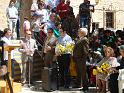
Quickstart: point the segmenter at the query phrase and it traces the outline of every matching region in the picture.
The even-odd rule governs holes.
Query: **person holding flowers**
[[[59,77],[60,81],[60,86],[64,86],[64,88],[69,88],[70,84],[70,76],[69,71],[70,61],[71,51],[67,50],[71,47],[71,45],[73,42],[71,37],[67,34],[65,29],[61,28],[59,30],[60,33],[60,37],[58,37],[57,45],[56,46],[55,51],[57,58],[59,68],[59,72],[60,78]]]
[[[45,56],[44,57],[44,63],[45,67],[51,67],[54,57],[55,53],[55,48],[57,39],[54,35],[53,33],[53,29],[52,28],[48,28],[47,33],[47,37],[45,42],[44,51]]]
[[[103,46],[103,49],[105,56],[97,65],[97,73],[96,78],[97,82],[96,80],[99,90],[99,92],[106,93],[106,82],[110,77],[110,75],[114,73],[114,70],[113,69],[118,66],[120,65],[117,61],[117,59],[113,56],[115,56],[114,51],[111,47]]]

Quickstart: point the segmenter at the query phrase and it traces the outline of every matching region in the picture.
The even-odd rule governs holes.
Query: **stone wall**
[[[114,13],[114,29],[123,29],[124,27],[124,21],[123,23],[124,15],[124,10],[123,3],[124,5],[124,0],[99,0],[99,1],[98,5],[95,4],[95,0],[90,0],[91,4],[95,6],[95,11],[96,12],[92,13],[92,22],[97,22],[99,23],[99,27],[103,28],[104,27],[105,29],[105,12],[108,11],[113,11]],[[73,8],[75,15],[76,16],[78,14],[79,10],[79,5],[84,1],[82,0],[71,0],[71,5]]]
[[[104,27],[105,24],[104,23],[105,19],[104,21],[104,14],[106,13],[103,13],[108,9],[112,11],[115,11],[115,29],[122,29],[124,27],[124,23],[122,19],[124,19],[124,10],[123,3],[124,5],[124,0],[99,0],[99,1],[98,5],[95,5],[95,11],[96,12],[92,13],[92,22],[99,22],[99,26],[102,27]],[[10,0],[0,0],[0,30],[3,30],[6,26],[7,28],[6,12],[6,8],[8,7]],[[26,16],[30,17],[30,8],[32,1],[34,2],[37,0],[22,0],[22,4],[21,17],[21,27],[22,25],[24,16]],[[82,0],[71,0],[71,5],[73,8],[75,15],[77,15],[79,11],[79,5],[84,1]],[[96,4],[93,2],[95,2],[94,0],[90,0],[92,4]],[[23,36],[23,32],[21,35]],[[22,27],[21,30],[22,32]],[[105,11],[104,10],[105,8]]]
[[[0,30],[2,30],[7,27],[7,23],[6,14],[6,8],[8,7],[10,0],[0,0]]]
[[[95,13],[94,11],[92,18],[94,23],[95,22],[99,22],[100,27],[105,27],[105,12],[109,11],[113,11],[114,13],[114,29],[117,29],[115,30],[120,29],[122,30],[124,26],[124,23],[122,19],[124,19],[124,7],[123,6],[124,0],[100,0],[99,4],[95,6]]]
[[[30,10],[32,2],[32,0],[22,0],[21,5],[22,5],[21,8],[22,6],[20,13],[20,18],[21,22],[20,20],[21,24],[21,31],[20,29],[21,33],[20,32],[22,38],[23,36],[24,38],[24,35],[22,27],[24,21],[24,17],[30,17],[28,18],[32,17],[30,15]]]

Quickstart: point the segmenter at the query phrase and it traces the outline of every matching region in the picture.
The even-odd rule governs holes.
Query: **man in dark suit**
[[[88,31],[87,30],[86,28],[80,28],[78,32],[78,36],[79,38],[75,44],[73,53],[73,57],[76,64],[77,78],[77,85],[80,87],[84,86],[82,87],[84,88],[80,90],[82,91],[87,91],[88,89],[88,83],[86,71],[86,62],[89,50],[89,44],[88,40],[86,36]]]

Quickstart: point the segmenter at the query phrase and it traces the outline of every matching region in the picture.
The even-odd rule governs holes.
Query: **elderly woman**
[[[96,78],[97,76],[97,84],[100,92],[105,93],[106,93],[106,81],[108,80],[109,74],[113,73],[112,67],[113,68],[114,68],[120,65],[117,61],[118,60],[114,57],[115,53],[114,55],[114,50],[110,47],[106,47],[105,45],[103,49],[104,51],[105,56],[97,65],[97,70],[98,70],[97,74]]]

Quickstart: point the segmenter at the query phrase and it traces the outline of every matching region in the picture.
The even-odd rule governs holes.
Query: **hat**
[[[120,45],[122,46],[118,46],[118,47],[120,51],[124,51],[124,45]]]
[[[78,30],[85,33],[85,34],[86,36],[88,32],[87,28],[81,28]]]

